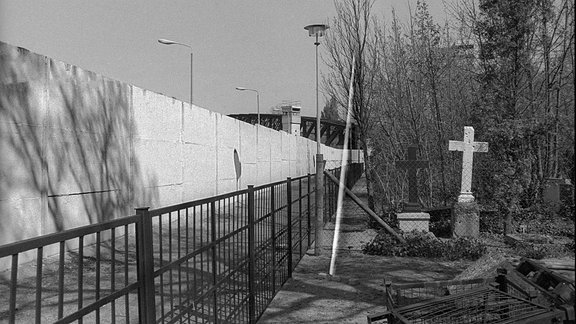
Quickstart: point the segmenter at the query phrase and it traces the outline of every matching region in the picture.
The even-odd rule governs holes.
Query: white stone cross
[[[461,186],[461,192],[458,198],[458,202],[470,202],[475,201],[471,191],[472,176],[473,154],[475,152],[488,152],[488,142],[474,142],[474,128],[466,125],[464,128],[464,141],[449,141],[449,151],[462,151],[463,153],[462,175]]]

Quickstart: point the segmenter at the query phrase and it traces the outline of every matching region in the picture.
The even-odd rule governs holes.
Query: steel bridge
[[[321,120],[321,143],[334,148],[343,148],[344,143],[346,123],[325,120]],[[316,140],[316,117],[309,117],[301,116],[300,131],[301,136],[314,140]],[[278,131],[282,131],[282,115],[278,114],[260,114],[260,124],[265,127],[271,128]],[[258,115],[256,114],[229,114],[228,116],[254,125],[257,123]],[[358,149],[358,132],[356,124],[352,124],[349,137],[349,149]]]

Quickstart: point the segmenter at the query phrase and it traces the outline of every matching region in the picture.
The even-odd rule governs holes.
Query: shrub
[[[449,219],[442,219],[432,222],[431,220],[430,225],[430,230],[435,236],[440,237],[446,238],[450,237],[452,232],[451,225],[451,220]]]
[[[365,254],[376,255],[405,257],[414,257],[437,258],[452,260],[464,259],[475,260],[482,256],[486,252],[486,247],[477,240],[469,238],[459,238],[455,240],[442,241],[436,238],[433,234],[429,233],[413,231],[403,235],[407,243],[401,243],[395,238],[382,230],[370,243],[364,246],[363,251]]]
[[[452,235],[451,222],[451,218],[452,208],[439,208],[437,209],[427,210],[430,215],[430,225],[429,223],[430,231],[437,237],[448,238]]]
[[[539,248],[534,246],[530,244],[520,244],[516,246],[515,245],[514,249],[517,255],[527,258],[539,260],[544,258],[547,254],[545,250],[546,249]]]
[[[482,208],[481,205],[480,216],[480,221],[479,228],[480,232],[495,234],[503,234],[504,231],[503,226],[503,218],[502,214],[498,211],[494,209]]]
[[[568,243],[566,243],[565,247],[567,251],[571,251],[572,253],[576,252],[576,248],[575,246],[576,244],[574,240],[573,240]]]
[[[477,240],[472,238],[461,237],[456,239],[445,242],[446,246],[444,254],[445,258],[452,260],[465,259],[472,260],[476,260],[480,258],[486,251],[486,246],[481,243]]]
[[[527,225],[528,233],[536,233],[544,235],[574,237],[574,218],[571,206],[564,206],[564,209],[558,207],[558,205],[547,203],[539,203],[527,208],[520,209],[513,215],[514,223],[517,227],[521,224]]]

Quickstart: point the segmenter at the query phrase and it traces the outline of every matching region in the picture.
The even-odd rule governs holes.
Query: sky
[[[240,113],[255,113],[257,109],[255,92],[234,90],[239,86],[258,90],[260,94],[260,113],[267,113],[274,106],[286,101],[299,101],[304,116],[315,116],[316,106],[315,77],[315,47],[304,26],[319,23],[329,24],[336,14],[333,0],[177,0],[173,1],[145,0],[100,0],[96,1],[78,0],[0,0],[0,41],[66,62],[111,78],[188,102],[190,97],[190,49],[182,46],[166,46],[156,42],[160,37],[191,45],[193,56],[193,96],[195,105],[223,114]],[[373,12],[387,20],[393,7],[401,19],[408,17],[409,7],[415,8],[417,2],[405,0],[376,0]],[[444,19],[442,0],[428,0],[430,11],[435,18]],[[327,70],[322,58],[323,48],[320,44],[320,74]],[[320,88],[320,109],[324,106],[325,99]]]

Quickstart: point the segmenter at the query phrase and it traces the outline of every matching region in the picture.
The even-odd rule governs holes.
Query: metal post
[[[316,132],[317,150],[317,154],[321,154],[321,125],[320,121],[321,117],[319,105],[319,101],[318,96],[319,98],[318,81],[318,45],[320,44],[318,41],[318,33],[316,33],[316,43],[315,41],[316,49],[316,118]]]
[[[274,295],[276,291],[276,270],[277,266],[276,253],[276,233],[275,208],[276,210],[275,201],[275,190],[274,186],[270,186],[270,193],[271,197],[270,201],[271,225],[272,250],[272,290]]]
[[[293,255],[292,232],[292,184],[291,179],[289,176],[287,179],[287,221],[288,225],[287,230],[287,236],[288,242],[287,241],[288,248],[287,246],[288,260],[288,277],[290,278],[292,277],[293,261]]]
[[[498,289],[504,293],[508,293],[508,288],[507,269],[503,268],[497,268],[497,276],[495,281],[498,285]],[[502,319],[511,317],[510,316],[510,310],[509,305],[501,305],[498,310],[497,313],[499,313]]]
[[[311,195],[311,175],[309,172],[307,175],[307,234],[308,240],[307,245],[307,249],[310,248],[312,242],[311,237],[311,213],[312,215],[311,207],[311,203],[310,199]]]
[[[261,123],[260,116],[260,112],[259,97],[259,93],[260,92],[256,91],[257,95],[257,121],[259,126]]]
[[[299,259],[301,259],[303,254],[302,247],[303,244],[302,239],[302,186],[302,179],[301,177],[298,181],[298,231],[299,237],[298,235],[299,255]]]
[[[194,102],[191,100],[194,98],[194,94],[193,89],[194,89],[192,85],[194,81],[194,54],[191,50],[190,53],[190,107],[191,109]]]
[[[216,202],[212,201],[210,204],[210,212],[211,220],[210,218],[211,226],[211,234],[212,256],[212,274],[213,296],[214,322],[214,323],[218,323],[218,313],[217,292],[218,290],[216,286],[218,281],[217,272],[217,257],[216,244],[217,238],[216,223],[217,225],[216,216]]]
[[[316,219],[315,242],[315,255],[320,257],[321,253],[321,249],[323,242],[323,232],[324,222],[323,218],[324,210],[324,165],[323,154],[317,154],[316,157]]]
[[[247,191],[248,199],[248,252],[249,262],[248,266],[249,294],[249,323],[256,323],[255,306],[255,246],[255,241],[254,243],[255,235],[255,210],[254,185],[248,185],[248,193]]]
[[[139,217],[136,234],[137,236],[137,254],[138,258],[137,265],[137,277],[140,284],[138,295],[139,315],[141,323],[156,323],[155,304],[155,291],[153,274],[154,274],[153,244],[152,223],[151,218],[148,213],[149,207],[143,207],[141,208],[136,208],[136,213]]]

